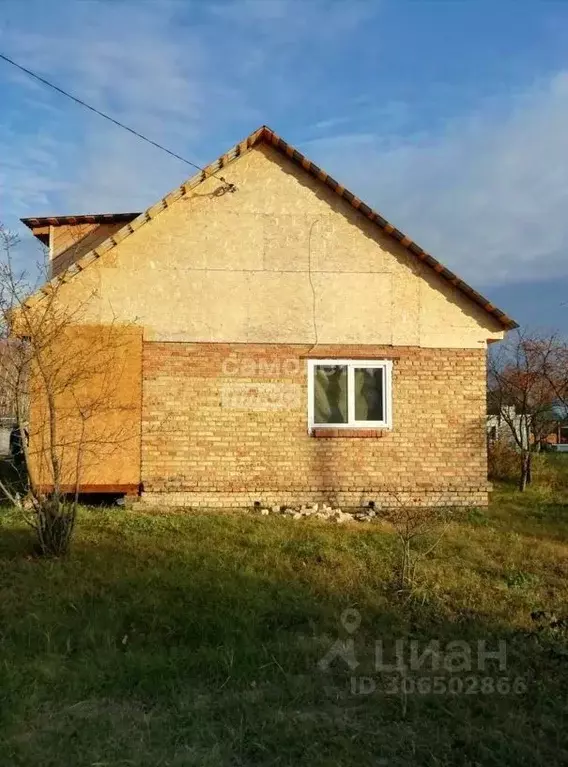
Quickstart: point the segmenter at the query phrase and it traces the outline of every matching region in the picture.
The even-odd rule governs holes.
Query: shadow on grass
[[[0,566],[3,560],[13,560],[20,561],[24,558],[30,557],[33,553],[35,541],[33,530],[27,526],[15,529],[8,529],[0,524]],[[0,506],[0,515],[7,513],[13,513],[11,508],[2,509]]]
[[[12,459],[4,456],[0,460],[0,481],[12,491],[16,492],[20,495],[24,495],[26,491],[27,478],[24,470],[20,465],[16,465]],[[9,499],[4,492],[0,490],[0,504],[10,504]]]
[[[467,614],[450,621],[441,604],[395,600],[385,588],[392,567],[384,535],[305,525],[301,531],[280,520],[197,518],[175,521],[96,512],[88,518],[69,561],[13,560],[26,550],[26,533],[17,526],[0,542],[0,569],[5,576],[0,605],[2,649],[0,672],[4,753],[10,765],[88,765],[97,764],[160,765],[423,765],[557,765],[568,759],[562,737],[565,706],[566,664],[556,643]],[[477,679],[476,692],[404,693],[398,673],[375,670],[375,641],[382,640],[389,661],[393,660],[395,641],[415,639],[423,650],[429,640],[468,642],[476,663],[478,639],[494,650],[499,639],[507,643],[506,669],[499,669],[496,661],[450,676]],[[318,666],[337,638],[353,639],[357,668],[351,669],[339,658],[325,672]],[[352,677],[370,677],[377,689],[367,696],[352,692]],[[357,609],[362,622],[349,633],[339,618],[347,607]],[[496,691],[497,679],[524,680],[527,692]],[[429,675],[428,668],[406,674],[412,681]],[[482,691],[480,679],[491,678],[494,691]]]

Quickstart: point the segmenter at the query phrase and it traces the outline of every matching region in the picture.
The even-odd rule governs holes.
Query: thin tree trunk
[[[529,480],[530,470],[530,454],[523,452],[521,455],[521,472],[519,484],[519,491],[523,492],[525,490]]]
[[[532,454],[529,450],[529,452],[527,456],[527,485],[532,483]]]

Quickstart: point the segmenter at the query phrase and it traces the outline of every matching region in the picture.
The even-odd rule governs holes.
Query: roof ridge
[[[519,326],[516,322],[470,286],[382,216],[278,135],[273,129],[264,124],[207,166],[174,189],[93,249],[80,258],[59,275],[51,279],[41,290],[48,293],[48,286],[71,278],[80,272],[156,216],[205,180],[263,141],[275,148],[304,170],[331,189],[369,220],[404,247],[417,259],[426,265],[496,319],[505,329],[512,329]],[[225,191],[233,193],[236,189],[229,184]]]

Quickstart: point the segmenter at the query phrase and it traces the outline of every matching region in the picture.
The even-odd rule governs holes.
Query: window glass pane
[[[355,402],[355,421],[384,421],[383,396],[383,368],[356,368],[354,371],[354,382],[355,390],[354,394]]]
[[[333,366],[315,366],[314,371],[314,421],[319,424],[332,423],[347,423],[347,367],[339,365]]]

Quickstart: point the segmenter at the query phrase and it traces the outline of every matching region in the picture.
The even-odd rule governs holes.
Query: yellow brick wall
[[[249,506],[257,500],[264,504],[328,501],[347,506],[365,505],[370,499],[387,504],[392,490],[404,496],[417,495],[425,503],[438,502],[485,506],[488,492],[485,432],[485,352],[481,350],[423,349],[414,347],[334,346],[311,348],[305,345],[200,344],[144,342],[143,358],[142,475],[146,501],[193,506]],[[307,358],[393,359],[393,429],[369,437],[317,438],[307,434]],[[254,390],[269,384],[276,395],[276,409],[242,410],[228,406],[223,396],[229,386],[249,382]],[[278,391],[284,399],[278,406]]]

